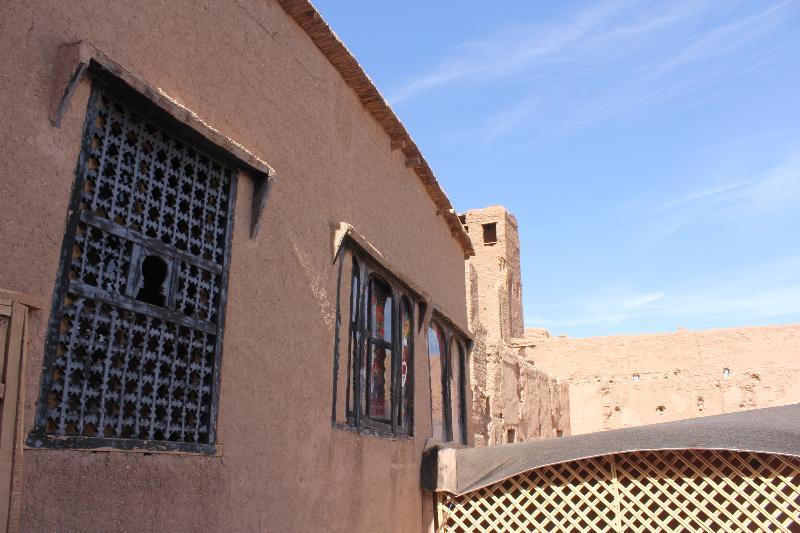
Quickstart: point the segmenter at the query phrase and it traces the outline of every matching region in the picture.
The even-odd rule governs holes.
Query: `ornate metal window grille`
[[[347,425],[363,431],[395,435],[413,435],[413,389],[414,319],[415,299],[410,290],[353,246],[346,251],[352,259],[351,281],[349,295],[348,339],[346,345],[346,375],[339,377],[339,358],[338,329],[334,368],[334,391],[337,391],[337,379],[346,379],[345,417]],[[336,424],[336,393],[334,393],[333,420]],[[341,323],[341,309],[337,309],[337,324]],[[343,264],[342,253],[339,260]]]
[[[160,115],[123,90],[95,80],[88,108],[72,206],[72,215],[66,232],[49,336],[36,427],[28,439],[31,446],[157,448],[212,452],[214,448],[222,334],[236,181],[236,170],[196,149]]]

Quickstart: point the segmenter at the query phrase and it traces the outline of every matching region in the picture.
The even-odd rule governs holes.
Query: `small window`
[[[428,337],[428,347],[431,387],[431,409],[433,438],[440,441],[454,441],[467,444],[466,385],[466,352],[464,340],[450,328],[444,327],[441,321],[433,320],[429,328]]]
[[[458,217],[461,224],[464,225],[466,224],[466,215],[459,215]]]
[[[353,246],[345,255],[352,257],[349,308],[346,375],[346,405],[346,418],[340,422],[360,429],[365,428],[379,433],[412,435],[413,429],[413,371],[414,299],[400,284]],[[334,391],[339,391],[339,349],[337,340],[334,356]],[[337,416],[337,396],[334,395],[333,423],[339,423]]]
[[[515,429],[511,428],[507,430],[507,443],[511,444],[516,442],[516,433]]]
[[[482,225],[483,233],[483,240],[484,244],[495,244],[497,241],[497,232],[496,223],[488,223]]]

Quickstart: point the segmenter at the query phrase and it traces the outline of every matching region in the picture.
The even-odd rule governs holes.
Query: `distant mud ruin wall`
[[[546,329],[524,328],[518,227],[515,217],[500,205],[469,211],[460,216],[477,253],[465,263],[469,325],[475,337],[471,358],[475,444],[489,445],[628,427],[800,402],[800,325],[690,331],[683,329],[670,334],[628,335],[575,339],[550,336]]]
[[[524,335],[519,237],[516,219],[504,207],[494,206],[483,209],[471,210],[460,217],[473,242],[477,254],[466,262],[467,303],[470,328],[475,337],[471,355],[471,378],[473,397],[473,423],[476,445],[493,445],[560,436],[569,434],[569,399],[566,384],[556,380],[519,357],[524,353],[512,345]]]
[[[586,338],[542,338],[523,347],[524,359],[541,370],[568,383],[570,403],[575,407],[571,413],[571,425],[573,434],[628,427],[800,402],[800,325],[694,331],[680,330],[674,333]]]

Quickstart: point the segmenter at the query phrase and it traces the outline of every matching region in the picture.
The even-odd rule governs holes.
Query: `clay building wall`
[[[0,210],[2,214],[0,287],[52,299],[90,89],[90,76],[81,80],[58,129],[49,123],[49,113],[57,50],[65,43],[87,40],[125,68],[267,162],[277,170],[256,239],[249,237],[254,179],[241,172],[234,213],[217,425],[217,455],[50,449],[24,450],[22,525],[24,531],[379,531],[415,531],[423,527],[423,497],[419,482],[420,460],[431,426],[425,327],[415,329],[414,438],[384,438],[331,427],[331,390],[337,283],[331,227],[342,221],[352,224],[378,251],[395,272],[423,291],[428,303],[466,331],[465,287],[461,280],[465,250],[401,150],[393,149],[388,135],[305,31],[275,1],[176,2],[12,1],[0,5],[0,177]],[[25,433],[33,428],[50,308],[31,314],[25,390]]]
[[[538,369],[520,357],[524,353],[512,345],[524,334],[519,234],[516,218],[502,206],[491,206],[486,208],[469,210],[460,216],[473,242],[476,254],[466,262],[465,271],[470,328],[475,338],[471,354],[471,375],[473,407],[473,423],[476,445],[489,445],[560,436],[569,434],[569,416],[566,386]]]
[[[502,423],[492,424],[493,435],[491,440],[495,443],[511,443],[546,438],[559,437],[569,433],[569,404],[568,389],[559,381],[517,356],[512,356],[514,350],[509,350],[503,360],[500,410],[497,414]]]
[[[576,434],[794,403],[800,400],[800,325],[787,325],[696,331],[680,330],[673,333],[638,335],[625,335],[577,339],[543,336],[518,343],[528,363],[569,384],[570,419],[572,432]]]

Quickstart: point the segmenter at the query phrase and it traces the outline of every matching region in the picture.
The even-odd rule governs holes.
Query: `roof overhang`
[[[605,455],[641,451],[692,449],[706,449],[757,452],[800,457],[800,403],[786,406],[767,408],[658,424],[506,445],[468,448],[437,445],[426,450],[423,457],[422,474],[423,490],[464,494],[540,467]]]
[[[308,0],[278,0],[278,4],[285,10],[308,35],[312,41],[338,71],[348,86],[354,91],[364,107],[382,127],[390,139],[390,148],[402,150],[407,166],[415,173],[435,205],[438,215],[442,217],[448,226],[453,237],[459,244],[466,258],[475,255],[471,240],[462,225],[448,197],[441,187],[428,163],[402,123],[353,55]]]

